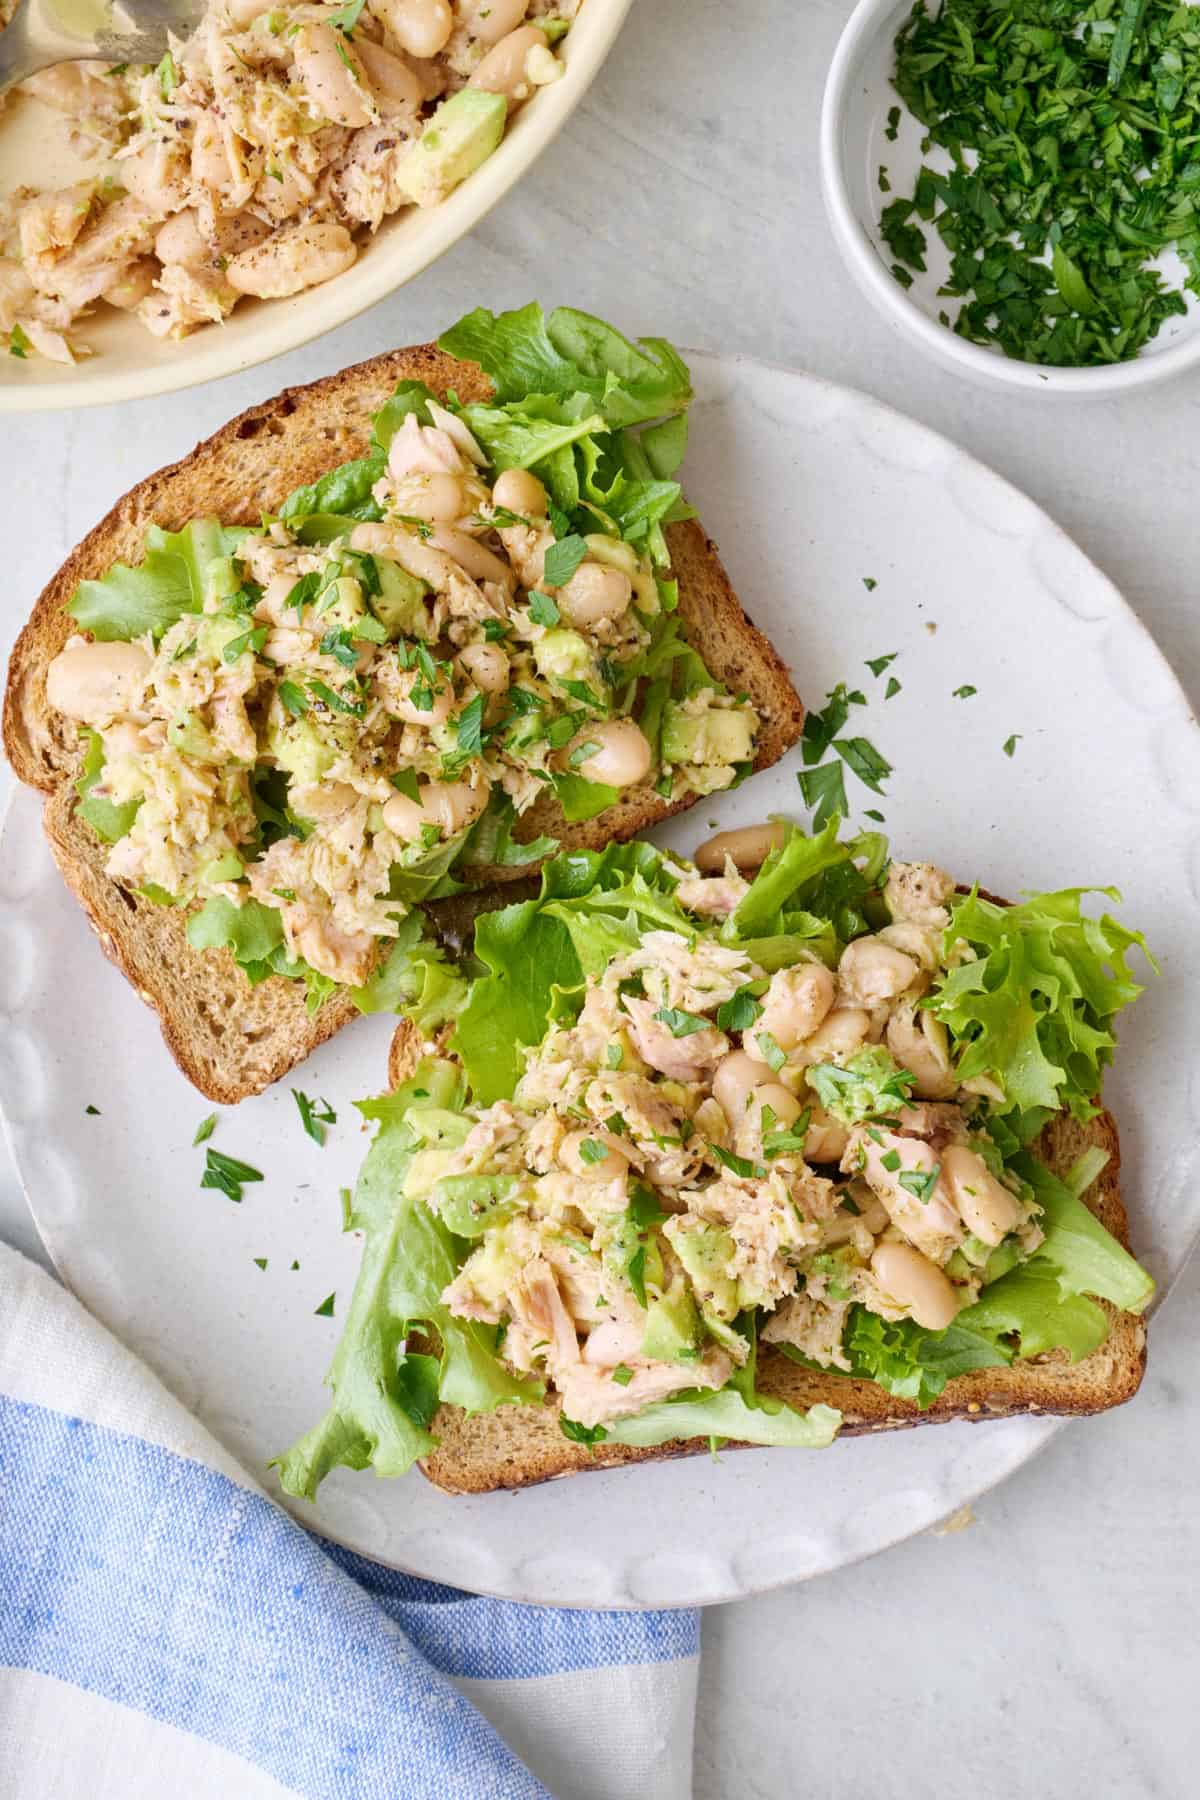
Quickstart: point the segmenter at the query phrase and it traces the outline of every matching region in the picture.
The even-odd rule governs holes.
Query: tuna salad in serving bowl
[[[0,402],[19,407],[104,401],[182,386],[263,360],[349,317],[415,274],[482,216],[561,125],[594,74],[627,9],[627,0],[356,0],[344,6],[212,0],[193,36],[174,45],[157,67],[67,63],[32,76],[10,97],[0,117],[0,331],[7,347]]]

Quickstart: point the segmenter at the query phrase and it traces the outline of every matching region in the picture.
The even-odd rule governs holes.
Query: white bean
[[[739,870],[747,871],[759,868],[773,850],[782,846],[787,836],[787,827],[781,823],[766,823],[718,833],[699,846],[693,855],[696,866],[705,873],[722,873],[728,857]]]
[[[585,560],[557,593],[559,610],[569,624],[578,628],[586,628],[620,616],[628,609],[632,596],[632,584],[628,575],[616,568]]]
[[[962,1145],[950,1145],[942,1153],[942,1175],[949,1185],[956,1206],[968,1230],[985,1244],[995,1247],[1021,1222],[1021,1210],[1016,1197],[993,1176],[977,1153]]]
[[[914,1094],[923,1099],[947,1099],[955,1093],[957,1084],[952,1070],[948,1035],[945,1027],[930,1011],[915,1012],[911,1006],[902,1006],[888,1018],[885,1036],[887,1046],[898,1063],[915,1076]]]
[[[495,44],[521,24],[528,11],[530,0],[474,0],[473,6],[469,9],[468,26],[472,36],[489,45]]]
[[[958,1295],[952,1283],[938,1266],[909,1245],[892,1241],[886,1241],[877,1245],[871,1259],[871,1269],[886,1296],[908,1312],[918,1324],[929,1330],[942,1330],[951,1324],[959,1309]]]
[[[849,1130],[843,1123],[831,1116],[820,1103],[814,1100],[811,1104],[811,1112],[804,1153],[808,1161],[818,1163],[839,1163],[849,1141]]]
[[[477,581],[490,581],[509,590],[514,589],[516,578],[513,569],[492,551],[466,533],[444,523],[434,525],[426,541],[449,556],[471,577]]]
[[[421,671],[414,669],[401,674],[398,681],[403,695],[390,700],[389,709],[405,722],[433,727],[444,723],[453,708],[454,695],[448,682],[443,676],[435,687],[429,683]],[[423,699],[425,693],[430,693],[430,703],[424,707],[411,697],[414,687],[421,687]]]
[[[918,973],[918,964],[904,952],[871,936],[852,941],[843,952],[837,969],[842,997],[855,1004],[871,1007],[891,1000],[911,986]]]
[[[424,100],[420,81],[413,70],[399,57],[362,35],[357,35],[354,42],[354,48],[376,98],[390,110],[418,110]]]
[[[190,182],[190,160],[179,140],[154,140],[133,156],[124,159],[117,165],[123,185],[151,211],[160,214],[170,214],[187,201]]]
[[[546,47],[545,33],[531,25],[525,25],[510,33],[493,46],[483,58],[470,78],[469,86],[504,95],[511,105],[527,97],[532,87],[526,71],[527,58],[532,50]]]
[[[191,267],[210,261],[213,254],[212,247],[201,231],[196,209],[189,208],[175,214],[160,227],[154,242],[155,254],[164,265],[178,264]]]
[[[789,1090],[776,1081],[770,1081],[755,1089],[752,1097],[754,1106],[759,1110],[761,1124],[761,1109],[770,1107],[775,1116],[776,1125],[781,1128],[789,1128],[798,1120],[803,1110],[799,1101]]]
[[[454,19],[449,0],[372,0],[372,9],[407,54],[423,60],[434,57],[445,47],[453,29]]]
[[[232,23],[240,29],[244,29],[265,12],[270,10],[273,0],[226,0],[226,9]]]
[[[632,787],[647,778],[653,762],[653,752],[649,741],[633,721],[625,719],[584,726],[571,741],[568,752],[588,746],[596,746],[579,762],[578,771],[586,780],[619,788]]]
[[[785,1052],[795,1047],[816,1032],[829,1013],[833,1003],[835,984],[831,972],[822,964],[814,962],[776,972],[772,977],[764,1001],[759,1030],[770,1033]]]
[[[339,224],[313,220],[282,228],[261,244],[232,257],[225,272],[229,284],[239,292],[264,298],[286,297],[330,279],[352,266],[358,252],[347,230]]]
[[[744,1050],[736,1050],[724,1057],[715,1072],[712,1085],[713,1097],[721,1107],[730,1125],[734,1127],[741,1123],[756,1089],[772,1084],[772,1072],[767,1064],[759,1061]]]
[[[449,523],[461,516],[465,506],[462,485],[458,478],[451,473],[440,472],[405,476],[402,493],[398,497],[398,510],[408,516],[431,522]]]
[[[852,1053],[861,1047],[867,1038],[871,1023],[869,1014],[863,1008],[849,1007],[838,1007],[829,1012],[824,1022],[805,1042],[805,1053],[812,1061],[825,1060]]]
[[[547,495],[544,486],[538,477],[529,470],[513,468],[502,472],[495,483],[492,496],[494,505],[526,518],[535,519],[545,518],[547,511]]]
[[[296,71],[315,109],[326,119],[352,128],[367,124],[374,115],[364,69],[355,49],[342,34],[324,22],[303,26],[292,41]]]
[[[47,700],[52,708],[92,726],[114,719],[137,703],[151,667],[151,658],[141,644],[121,642],[96,642],[69,645],[50,662],[46,678]]]
[[[509,683],[509,662],[505,653],[497,644],[477,643],[467,646],[459,653],[458,662],[471,681],[484,693],[496,693],[505,691]]]
[[[612,1131],[595,1128],[572,1131],[564,1137],[559,1147],[558,1158],[562,1166],[581,1179],[591,1182],[607,1182],[628,1170],[632,1157],[631,1147]],[[601,1156],[594,1150],[590,1161],[582,1152],[584,1143],[601,1147],[605,1153]]]
[[[383,806],[383,820],[388,829],[405,842],[419,838],[423,826],[434,824],[448,835],[457,835],[478,817],[487,805],[487,790],[471,787],[465,783],[445,783],[433,781],[420,786],[418,802],[397,793]]]

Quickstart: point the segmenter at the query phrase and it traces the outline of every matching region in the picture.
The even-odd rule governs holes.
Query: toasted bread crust
[[[821,1402],[842,1412],[841,1436],[852,1436],[959,1420],[971,1422],[1022,1415],[1087,1416],[1123,1404],[1137,1392],[1146,1366],[1145,1321],[1101,1302],[1113,1323],[1108,1341],[1090,1356],[1073,1365],[1062,1351],[1005,1368],[977,1370],[950,1381],[941,1395],[923,1411],[872,1382],[801,1367],[772,1345],[761,1345],[757,1370],[760,1390],[802,1411]],[[540,1408],[507,1406],[474,1417],[444,1406],[433,1421],[439,1447],[420,1466],[431,1481],[450,1495],[513,1489],[584,1471],[705,1453],[706,1442],[685,1439],[647,1450],[599,1444],[590,1449],[566,1439],[559,1428],[560,1405],[549,1398]],[[1120,1151],[1117,1125],[1111,1114],[1104,1110],[1085,1124],[1065,1115],[1050,1121],[1032,1149],[1053,1172],[1064,1175],[1085,1149],[1095,1145],[1109,1152],[1109,1162],[1086,1196],[1088,1206],[1117,1240],[1129,1249],[1128,1222],[1120,1191]],[[418,1034],[404,1021],[393,1036],[389,1054],[389,1085],[394,1088],[407,1078],[423,1052]],[[730,1443],[728,1449],[753,1448]]]
[[[296,983],[274,976],[251,991],[227,950],[206,951],[200,977],[179,913],[143,901],[104,876],[104,847],[71,818],[79,752],[75,726],[46,704],[46,670],[75,627],[65,608],[80,581],[101,577],[115,561],[139,562],[148,524],[176,531],[196,516],[215,515],[232,524],[255,524],[297,487],[369,449],[372,416],[402,380],[421,380],[441,396],[452,387],[464,401],[486,398],[491,388],[482,371],[424,344],[381,356],[249,408],[179,461],[133,487],[77,546],[44,590],[17,641],[9,666],[3,717],[4,748],[19,779],[47,794],[46,825],[57,863],[112,958],[160,1016],[165,1040],[186,1076],[212,1099],[231,1104],[278,1079],[354,1016],[348,997],[339,993],[310,1017]],[[695,645],[718,680],[751,696],[763,719],[755,768],[770,766],[798,740],[804,711],[781,659],[743,613],[712,543],[694,520],[668,528],[668,537],[680,590],[680,612]],[[623,793],[619,804],[600,818],[569,826],[553,804],[540,799],[522,821],[520,835],[554,834],[565,849],[594,848],[641,833],[692,802],[669,805],[647,785]],[[520,879],[519,867],[479,870],[489,883]],[[230,1007],[249,1028],[239,1039],[227,1026]]]

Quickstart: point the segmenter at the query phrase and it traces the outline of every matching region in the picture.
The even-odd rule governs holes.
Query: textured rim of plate
[[[221,327],[205,330],[181,344],[179,360],[109,374],[104,353],[79,363],[72,375],[38,381],[0,380],[0,413],[63,410],[141,399],[181,390],[250,369],[300,347],[356,317],[408,283],[470,232],[507,194],[564,127],[602,67],[634,0],[584,0],[575,29],[564,42],[562,80],[538,91],[491,157],[445,200],[427,213],[428,234],[415,254],[400,243],[370,244],[351,271],[296,298],[303,303],[294,316],[291,301],[259,302],[258,350],[223,345]]]
[[[612,1575],[619,1592],[566,1598],[550,1592],[495,1585],[486,1580],[465,1580],[452,1569],[438,1575],[371,1548],[289,1506],[284,1510],[311,1531],[384,1566],[502,1598],[569,1609],[602,1607],[607,1610],[671,1609],[747,1598],[861,1562],[933,1528],[1013,1475],[1070,1423],[1067,1418],[1025,1414],[1008,1420],[982,1421],[982,1428],[1010,1450],[985,1477],[951,1495],[930,1496],[936,1503],[918,1517],[898,1506],[896,1529],[884,1531],[871,1542],[836,1549],[835,1558],[819,1567],[788,1565],[785,1539],[780,1542],[778,1566],[768,1575],[740,1577],[731,1559],[724,1559],[725,1580],[713,1589],[694,1593],[637,1595],[635,1576],[644,1564],[631,1555],[624,1568]],[[800,383],[819,403],[806,411],[825,415],[848,406],[857,414],[859,442],[868,445],[874,420],[900,426],[917,447],[942,453],[945,469],[960,469],[1001,499],[1008,516],[1023,514],[1020,536],[1027,543],[1036,536],[1065,550],[1090,572],[1094,591],[1104,596],[1103,620],[1122,623],[1151,652],[1168,693],[1178,702],[1186,735],[1195,744],[1200,731],[1183,688],[1153,636],[1116,587],[1059,525],[1022,491],[941,434],[855,388],[764,359],[684,349],[693,366],[702,363],[737,374],[742,368],[759,368]],[[53,1119],[27,1116],[12,1121],[0,1087],[0,1123],[27,1203],[45,1248],[63,1283],[73,1292],[51,1229],[44,1226],[30,1189],[21,1150],[24,1141],[52,1135]],[[1200,1236],[1200,1216],[1188,1244],[1159,1288],[1147,1317],[1157,1313],[1172,1292]],[[17,784],[0,821],[0,871],[7,865],[2,849],[13,829]],[[954,503],[983,532],[995,529],[955,496]],[[519,1504],[519,1496],[502,1490],[492,1496],[497,1504]],[[6,1017],[11,1028],[20,1012],[19,1004]],[[930,1447],[935,1449],[939,1434],[930,1430]],[[684,1471],[692,1465],[686,1460],[672,1466]],[[912,466],[919,471],[928,465],[914,460]],[[6,902],[0,892],[0,920]],[[206,1426],[216,1436],[220,1427]]]

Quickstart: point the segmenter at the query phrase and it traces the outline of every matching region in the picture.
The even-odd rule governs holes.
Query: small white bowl
[[[552,141],[582,99],[624,22],[633,0],[585,0],[562,48],[565,73],[559,81],[538,91],[516,114],[495,153],[441,204],[427,209],[411,207],[389,218],[346,273],[287,300],[243,301],[223,325],[206,326],[176,344],[157,340],[133,317],[105,308],[82,334],[97,352],[68,368],[38,358],[14,359],[0,351],[0,413],[108,404],[178,390],[252,367],[291,350],[348,321],[405,284],[455,244],[495,206]],[[0,122],[0,194],[22,183],[63,185],[80,177],[79,165],[66,152],[63,132],[47,142],[44,115],[34,102],[17,95]],[[463,311],[485,296],[466,294]]]
[[[1188,313],[1168,319],[1138,357],[1129,362],[1083,368],[1055,368],[1015,360],[996,350],[969,342],[938,321],[940,310],[953,316],[960,301],[938,297],[950,259],[935,229],[925,226],[928,272],[913,272],[912,287],[904,288],[890,272],[894,259],[880,236],[879,217],[890,200],[911,194],[920,163],[923,128],[901,104],[891,84],[894,38],[911,9],[912,0],[860,0],[838,43],[824,90],[820,141],[823,196],[833,232],[846,263],[869,300],[890,323],[944,365],[987,385],[1082,396],[1108,395],[1183,374],[1200,362],[1200,311],[1191,293],[1185,294]],[[1172,251],[1159,262],[1172,284],[1182,287],[1183,268]],[[900,105],[900,122],[895,142],[885,136],[891,107]],[[949,158],[935,148],[926,159],[932,166],[949,170]],[[891,191],[879,188],[880,167],[886,169]]]

